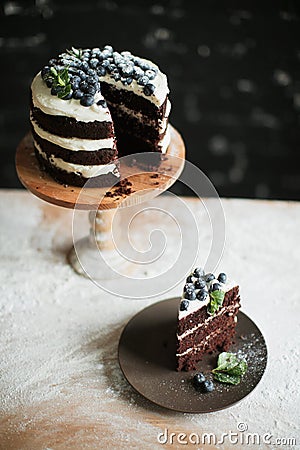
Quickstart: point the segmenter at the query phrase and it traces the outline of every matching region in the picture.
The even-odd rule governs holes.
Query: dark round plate
[[[228,351],[235,353],[247,360],[248,370],[238,386],[231,385],[215,382],[215,390],[210,393],[203,393],[196,391],[191,382],[193,375],[198,371],[176,372],[176,342],[175,337],[177,321],[177,313],[178,297],[168,300],[153,304],[140,312],[129,321],[122,333],[119,344],[119,364],[125,377],[135,390],[153,403],[172,410],[190,413],[208,413],[226,408],[238,402],[248,395],[260,381],[265,370],[267,362],[267,348],[264,338],[256,325],[243,313],[239,311],[235,340],[231,347]],[[207,379],[213,379],[211,371],[217,364],[218,353],[207,355],[198,363],[198,370],[204,373]]]

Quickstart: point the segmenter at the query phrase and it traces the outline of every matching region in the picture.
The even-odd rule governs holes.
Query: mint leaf
[[[235,354],[231,353],[224,352],[219,355],[218,360],[218,366],[214,369],[212,371],[215,379],[219,381],[224,383],[237,384],[240,382],[242,376],[247,372],[248,367],[246,361],[238,358]]]
[[[66,50],[68,54],[69,54],[76,57],[76,58],[81,59],[82,59],[82,49],[77,49],[73,47],[72,48],[71,50]]]
[[[57,94],[59,98],[63,98],[67,96],[71,91],[71,85],[69,84],[65,86],[62,90],[57,93],[59,94]]]
[[[214,379],[220,382],[225,383],[236,385],[240,383],[241,379],[241,377],[237,375],[233,375],[227,374],[221,372],[219,373],[215,373],[214,375]]]
[[[226,372],[232,369],[238,365],[239,363],[239,359],[232,353],[223,352],[219,355],[218,360],[218,364],[217,368],[212,371],[217,371],[227,371]]]
[[[221,290],[217,290],[209,293],[210,299],[210,301],[208,305],[208,313],[213,316],[222,304],[225,296],[225,292]]]

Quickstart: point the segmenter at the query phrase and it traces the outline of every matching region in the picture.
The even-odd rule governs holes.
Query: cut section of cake
[[[226,352],[232,343],[237,321],[237,316],[240,306],[239,286],[235,282],[228,280],[226,274],[220,273],[217,278],[211,273],[205,274],[201,268],[196,268],[187,278],[179,306],[177,332],[177,370],[194,370],[204,354],[218,350]]]
[[[167,78],[154,63],[135,56],[128,52],[117,53],[110,45],[103,48],[81,49],[73,48],[51,60],[34,79],[31,86],[31,107],[30,118],[36,156],[47,172],[61,183],[82,186],[89,180],[100,186],[112,185],[120,176],[117,157],[140,152],[150,152],[165,153],[170,141],[170,134],[168,126],[168,118],[170,110],[169,92]]]

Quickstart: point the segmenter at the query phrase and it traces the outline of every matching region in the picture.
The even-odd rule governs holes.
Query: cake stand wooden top
[[[156,172],[144,172],[136,174],[136,168],[132,167],[121,162],[120,170],[132,184],[130,194],[116,194],[117,187],[107,188],[84,188],[59,184],[40,168],[35,156],[32,138],[30,133],[25,136],[18,146],[16,154],[16,167],[19,178],[23,185],[36,196],[50,203],[67,208],[75,208],[84,210],[103,209],[112,209],[121,205],[124,206],[136,204],[153,198],[169,188],[176,181],[183,169],[185,158],[185,147],[181,136],[175,128],[170,125],[171,137],[171,141],[167,151],[165,160],[162,162]]]

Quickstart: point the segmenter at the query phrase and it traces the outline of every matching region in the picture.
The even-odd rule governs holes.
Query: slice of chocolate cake
[[[235,331],[237,316],[240,306],[239,286],[235,283],[227,280],[227,275],[221,272],[217,278],[211,273],[205,274],[202,269],[197,268],[187,278],[182,297],[179,306],[177,332],[177,370],[192,370],[196,368],[196,364],[204,354],[218,350],[226,351],[231,344]]]
[[[117,156],[139,152],[154,152],[163,153],[167,150],[170,140],[168,125],[168,117],[170,112],[169,91],[166,77],[154,63],[135,56],[128,52],[116,53],[110,45],[103,48],[81,49],[73,48],[51,60],[34,79],[31,86],[31,111],[30,116],[36,156],[48,173],[61,183],[82,186],[90,179],[95,185],[102,186],[113,184],[120,177]]]

